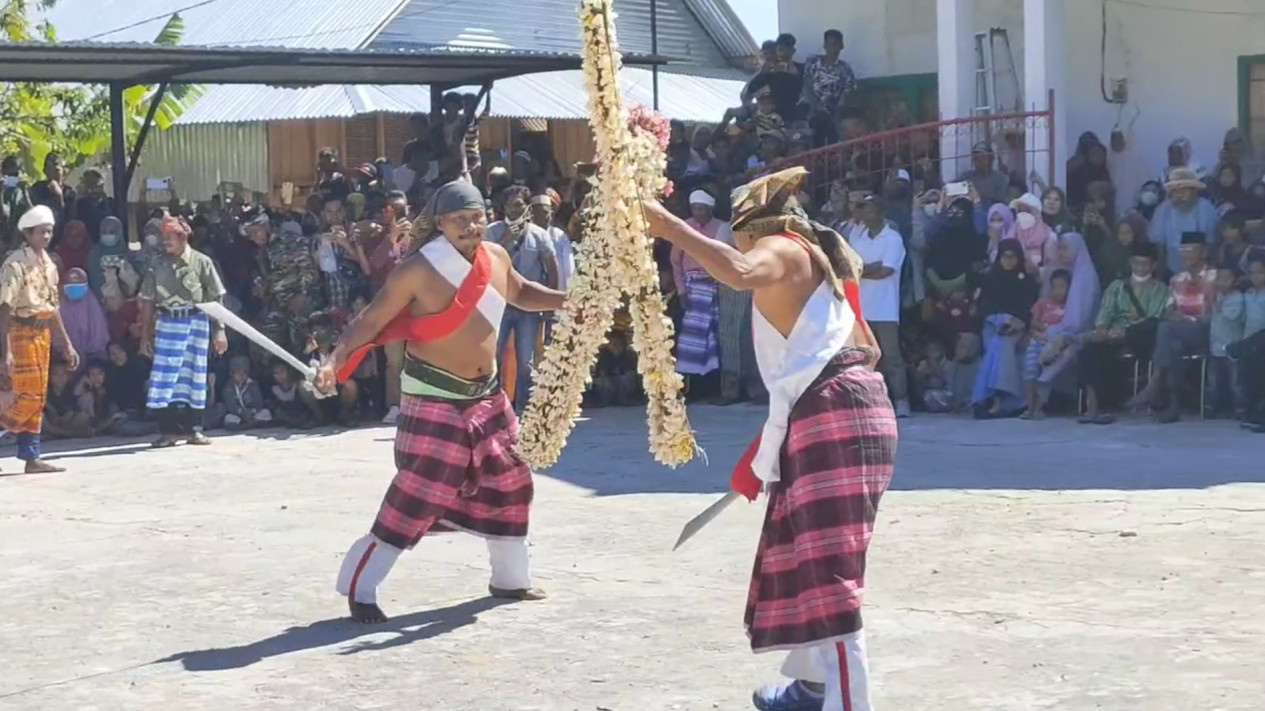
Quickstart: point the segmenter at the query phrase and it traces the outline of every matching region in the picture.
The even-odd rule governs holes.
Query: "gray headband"
[[[465,181],[452,181],[444,185],[436,192],[432,201],[432,213],[437,216],[463,210],[483,210],[485,206],[484,198],[478,189],[472,183]]]

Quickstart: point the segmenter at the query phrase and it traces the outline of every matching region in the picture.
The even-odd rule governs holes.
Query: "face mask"
[[[120,235],[113,233],[102,233],[100,239],[101,245],[109,247],[117,245],[119,241]]]
[[[995,234],[1000,234],[1004,231],[1005,223],[1001,221],[997,221],[995,222],[989,222],[988,227],[990,231]]]
[[[81,283],[73,283],[64,285],[64,292],[68,299],[75,301],[83,299],[88,294],[88,285]]]
[[[1037,221],[1035,216],[1026,212],[1020,212],[1016,217],[1016,221],[1019,227],[1026,230],[1034,227]]]
[[[19,181],[19,177],[15,175],[5,175],[4,178],[4,184],[6,188],[12,188],[16,187]]]
[[[1145,283],[1152,279],[1153,275],[1151,274],[1142,275],[1132,274],[1131,277],[1133,282],[1139,284]]]
[[[1148,191],[1140,194],[1140,203],[1146,206],[1152,206],[1157,204],[1159,200],[1158,194],[1154,192]]]
[[[159,236],[154,234],[146,234],[144,238],[145,244],[150,247],[157,246],[159,242]]]
[[[923,206],[924,213],[929,217],[935,217],[939,212],[939,206],[935,204],[927,204]]]

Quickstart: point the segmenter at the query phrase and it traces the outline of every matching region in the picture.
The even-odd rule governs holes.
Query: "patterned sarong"
[[[10,375],[15,402],[0,415],[0,426],[16,434],[25,433],[38,434],[41,430],[43,413],[47,397],[51,346],[51,332],[48,325],[34,326],[21,323],[15,318],[10,319],[9,339],[13,357],[13,365]]]
[[[687,272],[684,300],[684,312],[676,351],[677,371],[683,374],[704,375],[719,368],[719,328],[718,283],[704,272]]]
[[[146,406],[154,410],[164,408],[173,403],[182,402],[195,409],[205,408],[207,395],[207,363],[210,331],[209,318],[201,311],[185,316],[173,316],[160,313],[157,318],[153,364]]]
[[[518,422],[505,392],[498,390],[494,395],[479,400],[453,400],[403,395],[395,445],[395,458],[398,471],[385,496],[372,529],[373,536],[397,548],[412,548],[428,531],[461,531],[489,538],[521,538],[527,536],[529,511],[534,491],[530,468],[513,449],[518,439]]]
[[[839,353],[795,404],[789,418],[789,430],[780,456],[781,480],[772,485],[769,504],[756,556],[744,621],[755,652],[797,647],[830,641],[860,629],[866,555],[880,499],[892,477],[897,441],[897,426],[882,375],[862,366],[869,356],[864,349],[847,348]]]

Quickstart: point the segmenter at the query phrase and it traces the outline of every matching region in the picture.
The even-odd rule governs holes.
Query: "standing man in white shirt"
[[[852,215],[856,223],[848,235],[849,243],[862,259],[864,264],[859,290],[863,313],[880,346],[882,356],[878,366],[887,383],[897,417],[909,417],[907,371],[900,348],[899,329],[900,305],[900,275],[906,252],[901,236],[886,220],[878,198],[870,193],[855,199],[852,206]]]

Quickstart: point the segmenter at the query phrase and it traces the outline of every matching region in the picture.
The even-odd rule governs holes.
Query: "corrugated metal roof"
[[[134,178],[143,187],[145,178],[172,177],[173,186],[182,199],[207,200],[218,191],[220,181],[241,182],[247,189],[266,193],[270,191],[267,125],[260,123],[244,124],[218,124],[175,126],[167,130],[154,131],[146,144]]]
[[[368,46],[374,48],[423,45],[434,46],[450,45],[502,49],[525,49],[577,53],[581,50],[576,0],[483,0],[476,5],[458,0],[410,0],[395,18],[388,22]],[[687,6],[687,0],[653,0],[657,5],[658,54],[673,61],[715,67],[728,65],[727,57],[704,25]],[[616,1],[616,28],[621,50],[627,53],[651,54],[650,0]],[[725,0],[693,0],[691,4],[700,6],[711,5]],[[714,13],[718,18],[722,13],[714,8]]]
[[[180,125],[299,119],[346,117],[375,112],[406,113],[430,110],[429,90],[424,86],[353,86],[333,85],[302,89],[285,89],[256,85],[214,86],[178,120]],[[491,93],[492,115],[521,118],[587,118],[587,111],[583,72],[576,70],[525,75],[495,82]],[[700,76],[672,71],[660,71],[660,108],[666,116],[687,121],[718,121],[728,107],[735,106],[746,78],[739,71],[708,71],[715,76]],[[651,70],[626,66],[619,78],[625,102],[652,105],[653,94]]]
[[[352,49],[362,47],[407,0],[236,0],[60,0],[47,14],[61,41],[94,40],[108,42],[152,42],[172,13],[179,11],[187,26],[182,44],[212,46],[246,46],[259,45],[317,49]]]
[[[725,55],[731,59],[737,59],[753,57],[759,53],[759,46],[741,20],[726,0],[685,0],[686,5],[704,25],[710,35]]]

